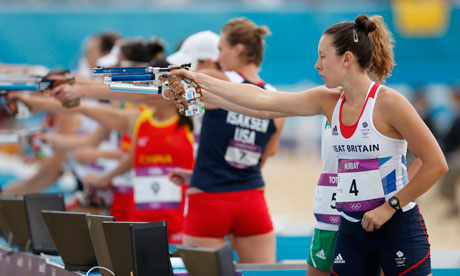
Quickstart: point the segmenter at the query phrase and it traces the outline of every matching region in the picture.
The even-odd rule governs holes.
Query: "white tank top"
[[[313,206],[313,211],[317,221],[315,228],[322,230],[337,231],[340,220],[340,214],[336,209],[336,196],[338,179],[337,174],[337,157],[331,144],[332,135],[331,134],[331,127],[326,117],[323,115],[321,129],[322,127],[321,146],[321,154],[323,169],[316,188]]]
[[[368,90],[362,113],[357,122],[352,126],[344,125],[341,120],[342,107],[345,94],[340,97],[333,112],[331,123],[332,131],[332,146],[338,157],[338,175],[339,179],[336,202],[337,209],[342,212],[343,217],[351,221],[359,221],[364,213],[381,205],[398,191],[402,189],[408,182],[406,163],[407,141],[384,136],[375,127],[373,121],[373,113],[376,101],[381,84],[372,82]],[[416,205],[414,201],[403,207],[403,211],[409,210]]]

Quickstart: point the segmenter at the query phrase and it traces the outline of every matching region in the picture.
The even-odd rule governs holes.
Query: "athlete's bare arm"
[[[276,131],[270,138],[269,142],[268,142],[261,158],[261,166],[262,168],[265,164],[268,158],[274,155],[275,155],[278,150],[279,146],[279,142],[281,134],[281,132],[285,122],[285,118],[277,118],[273,120],[275,121],[274,122],[277,130]]]
[[[169,75],[179,74],[191,79],[198,83],[204,91],[205,98],[211,97],[211,101],[215,100],[214,104],[224,104],[218,101],[208,94],[214,94],[242,107],[254,110],[282,113],[275,117],[296,116],[310,116],[324,113],[327,116],[331,116],[334,105],[341,93],[341,89],[329,89],[324,86],[320,86],[296,93],[290,92],[272,91],[268,91],[254,85],[229,82],[217,79],[201,73],[196,73],[181,69],[173,71]],[[174,89],[180,89],[180,85],[177,81],[169,85]]]
[[[204,91],[204,95],[205,105],[206,109],[210,109],[221,108],[231,111],[249,116],[254,117],[261,119],[271,119],[275,118],[288,117],[292,115],[278,112],[260,111],[247,108],[233,103],[221,97],[211,93]],[[228,77],[221,71],[214,69],[205,69],[198,72],[223,80],[229,81]]]
[[[61,85],[53,89],[51,93],[61,102],[66,102],[73,99],[83,97],[95,98],[100,99],[106,99],[113,100],[113,99],[130,101],[141,102],[149,101],[152,97],[155,98],[160,95],[154,94],[134,93],[130,93],[111,91],[108,85],[98,82],[85,82],[87,83],[73,84],[75,85],[65,84]]]
[[[80,135],[76,134],[72,135],[56,134],[57,135],[49,134],[44,134],[39,137],[48,142],[55,147],[68,149],[72,148],[81,147],[96,146],[105,139],[110,132],[111,131],[106,128],[99,126],[94,132],[89,135]]]

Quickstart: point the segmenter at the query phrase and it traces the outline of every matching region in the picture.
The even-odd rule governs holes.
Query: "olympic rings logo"
[[[350,203],[349,206],[352,210],[356,211],[360,209],[361,207],[361,203],[357,202],[359,203]]]
[[[338,224],[340,220],[340,217],[338,216],[331,216],[330,218],[329,216],[329,221],[330,219],[331,223],[336,224]]]

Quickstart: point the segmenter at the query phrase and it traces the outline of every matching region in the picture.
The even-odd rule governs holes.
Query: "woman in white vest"
[[[434,137],[408,100],[398,92],[373,80],[383,81],[389,76],[394,64],[393,55],[392,37],[381,16],[374,16],[369,19],[366,15],[360,15],[352,22],[345,22],[333,25],[323,33],[318,46],[319,57],[315,66],[326,85],[297,93],[269,92],[254,86],[224,82],[198,73],[176,70],[170,74],[180,74],[198,83],[207,95],[212,94],[222,97],[244,107],[260,110],[285,113],[295,116],[308,116],[324,114],[331,123],[332,146],[338,157],[338,174],[339,178],[336,203],[342,215],[334,253],[331,275],[375,275],[380,265],[385,275],[431,275],[430,249],[425,224],[414,200],[432,187],[448,170],[444,156]],[[405,155],[408,146],[423,164],[409,182]],[[173,83],[171,87],[179,90],[179,83]]]

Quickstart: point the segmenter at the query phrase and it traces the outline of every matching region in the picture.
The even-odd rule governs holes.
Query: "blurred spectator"
[[[115,44],[120,38],[118,34],[110,32],[105,32],[92,36],[86,47],[85,57],[80,60],[78,68],[76,73],[82,77],[91,78],[92,76],[92,69],[98,66],[97,62],[100,58],[109,54]]]
[[[53,155],[40,160],[40,166],[38,171],[34,175],[27,179],[23,179],[10,184],[9,188],[4,192],[20,195],[44,190],[52,184],[63,174],[64,168],[64,164],[68,157],[68,153],[66,149],[61,149],[55,148]],[[98,59],[108,54],[119,38],[118,34],[110,33],[102,33],[91,37],[86,47],[86,53],[84,59],[86,66],[87,74],[91,75],[91,68],[95,67]],[[44,119],[44,129],[49,133],[54,133],[66,135],[73,135],[77,133],[81,127],[82,121],[79,114],[60,114],[52,111],[48,111]]]
[[[148,41],[145,41],[141,39],[133,39],[123,40],[119,45],[120,49],[118,57],[119,66],[124,67],[148,66],[150,64],[157,64],[165,61],[165,44],[161,39],[157,38],[153,38]]]
[[[460,203],[456,196],[458,183],[460,176],[460,82],[452,87],[451,92],[452,103],[453,103],[456,113],[456,117],[454,120],[450,129],[445,136],[443,140],[443,148],[449,167],[449,172],[444,177],[440,185],[440,193],[449,203],[448,215],[460,215]]]
[[[440,137],[439,132],[434,123],[433,113],[429,105],[424,85],[414,85],[414,89],[412,102],[415,108],[420,116],[438,141]]]
[[[151,56],[144,40],[140,39],[125,39],[120,44],[120,51],[118,57],[119,67],[140,67],[147,66],[151,59]]]

